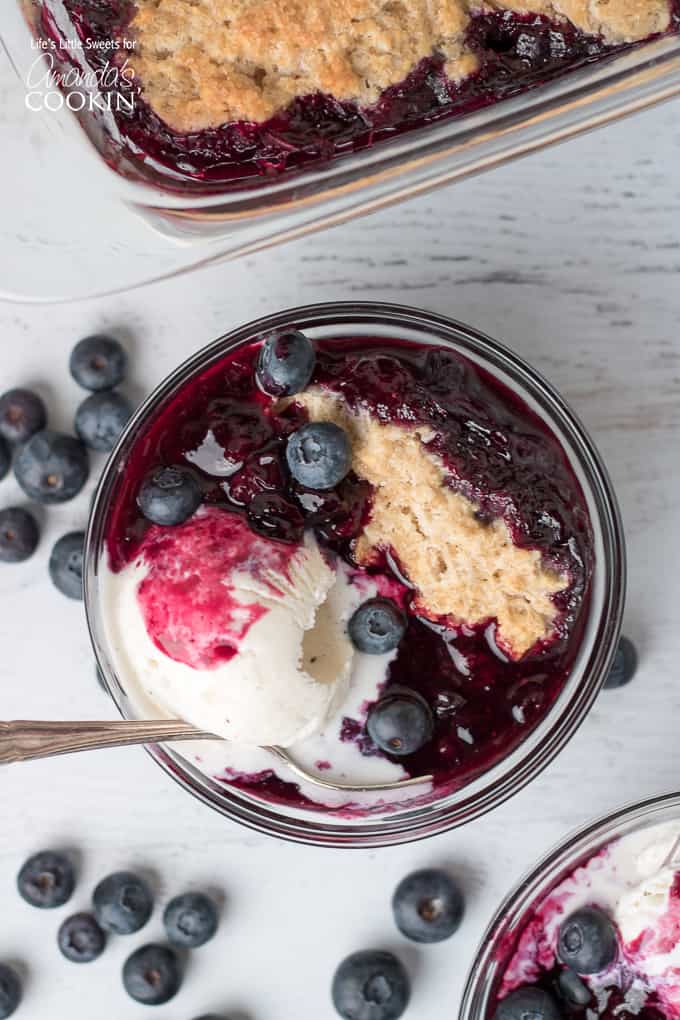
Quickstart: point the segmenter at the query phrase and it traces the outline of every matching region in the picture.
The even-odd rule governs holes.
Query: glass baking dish
[[[57,299],[115,290],[179,273],[217,259],[233,257],[349,219],[493,167],[680,94],[680,35],[669,35],[586,64],[532,90],[470,113],[426,125],[364,150],[348,154],[327,163],[216,194],[174,193],[126,168],[127,177],[111,168],[111,141],[92,123],[86,125],[65,107],[50,111],[22,112],[23,126],[41,130],[51,146],[59,145],[77,177],[79,195],[84,194],[116,211],[116,237],[127,241],[131,252],[150,252],[150,258],[136,259],[126,279],[92,279],[87,287],[64,267],[57,271],[51,293],[36,296]],[[19,0],[4,13],[0,34],[23,90],[40,55],[32,42],[36,0]],[[46,225],[46,210],[41,210],[40,228],[65,236],[57,209],[51,208]],[[25,227],[26,210],[14,208],[9,216]],[[5,297],[19,296],[5,280]],[[132,223],[141,217],[146,228]]]

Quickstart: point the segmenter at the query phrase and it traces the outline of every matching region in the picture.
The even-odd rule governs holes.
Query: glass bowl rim
[[[199,773],[159,744],[146,747],[153,759],[187,791],[225,816],[255,830],[294,842],[332,847],[372,848],[418,840],[459,826],[498,806],[539,774],[572,737],[601,689],[616,652],[623,610],[626,571],[623,529],[613,487],[597,450],[577,416],[545,378],[510,349],[477,330],[448,317],[397,304],[373,302],[332,302],[299,306],[262,317],[234,328],[193,353],[162,380],[136,410],[105,465],[92,504],[85,540],[84,595],[87,623],[94,653],[112,699],[123,716],[124,691],[118,685],[109,662],[98,616],[97,571],[108,498],[121,467],[121,456],[148,419],[196,372],[204,370],[229,351],[283,327],[341,329],[337,337],[368,326],[388,328],[396,338],[414,332],[423,340],[448,346],[497,375],[536,411],[536,404],[545,423],[570,450],[572,466],[578,466],[599,516],[590,522],[604,549],[602,568],[606,591],[597,621],[597,636],[578,684],[574,683],[568,703],[563,697],[579,670],[575,667],[566,685],[545,717],[507,756],[457,791],[423,806],[350,819],[311,811],[299,819],[281,814],[280,806],[224,788]]]
[[[459,1020],[486,1020],[499,974],[490,971],[496,949],[511,932],[522,930],[522,922],[535,902],[544,898],[557,883],[586,855],[627,833],[653,824],[656,817],[672,811],[680,818],[680,792],[670,792],[653,796],[640,801],[630,801],[581,825],[551,847],[513,886],[496,909],[480,940],[465,982],[459,1013]]]

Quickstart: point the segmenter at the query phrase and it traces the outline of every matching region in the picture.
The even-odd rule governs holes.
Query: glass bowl
[[[365,847],[394,844],[422,838],[464,824],[497,806],[535,777],[566,744],[586,715],[607,674],[617,646],[625,589],[625,557],[622,527],[610,481],[589,436],[563,400],[542,377],[509,350],[475,330],[447,318],[396,305],[355,302],[306,306],[278,313],[239,327],[193,355],[157,388],[134,415],[107,463],[94,500],[86,541],[85,604],[95,654],[111,694],[123,716],[134,717],[122,678],[115,675],[103,621],[97,571],[103,556],[108,507],[126,463],[126,455],[152,418],[190,378],[229,352],[277,329],[297,327],[314,339],[352,337],[395,338],[448,347],[486,369],[523,400],[557,437],[583,490],[593,530],[595,567],[583,634],[571,674],[552,708],[521,744],[498,763],[464,787],[425,804],[388,807],[369,816],[346,818],[332,812],[281,807],[207,778],[171,748],[155,745],[148,748],[153,758],[189,792],[224,815],[259,831],[300,842],[328,846]]]
[[[260,178],[256,185],[211,195],[173,193],[129,167],[126,177],[112,168],[117,162],[110,137],[91,123],[83,123],[66,107],[35,112],[25,108],[27,83],[38,55],[32,45],[37,14],[45,0],[11,0],[3,14],[0,34],[17,75],[15,96],[8,105],[18,119],[6,157],[22,168],[21,192],[32,198],[7,204],[5,228],[11,235],[53,237],[64,257],[49,260],[36,272],[36,250],[27,245],[25,259],[18,250],[0,285],[0,295],[16,300],[64,300],[115,291],[184,272],[220,259],[242,255],[361,215],[483,171],[680,94],[680,34],[658,38],[580,67],[524,93],[461,116],[434,122],[333,161],[274,178]],[[36,135],[51,152],[48,180],[45,166],[33,157]],[[74,210],[98,208],[96,232],[89,218],[74,216]],[[128,256],[121,260],[119,244]],[[59,0],[48,0],[57,9]]]
[[[499,983],[525,926],[536,908],[557,884],[611,841],[647,826],[678,820],[680,816],[680,793],[671,793],[626,806],[579,829],[544,857],[502,902],[483,937],[470,971],[459,1013],[459,1020],[488,1020],[492,1017]]]

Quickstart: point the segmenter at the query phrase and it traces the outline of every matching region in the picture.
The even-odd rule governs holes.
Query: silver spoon
[[[82,722],[20,721],[0,722],[0,765],[9,764],[76,752],[103,748],[170,741],[202,739],[222,739],[212,734],[201,731],[180,720],[123,720]],[[331,781],[309,772],[294,761],[285,749],[278,746],[268,746],[263,748],[283,763],[297,776],[312,784],[332,791],[351,792],[376,792],[394,790],[426,783],[433,779],[428,775],[385,783],[351,784]]]

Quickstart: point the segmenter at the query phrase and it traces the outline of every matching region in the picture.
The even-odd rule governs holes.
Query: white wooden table
[[[141,1020],[149,1011],[125,998],[119,967],[131,948],[162,934],[158,909],[142,936],[114,940],[99,963],[80,968],[60,960],[53,936],[68,908],[44,914],[25,906],[15,894],[14,875],[26,854],[41,847],[68,847],[78,854],[80,881],[70,909],[86,908],[95,881],[116,867],[141,868],[157,883],[159,901],[192,885],[223,889],[227,902],[218,938],[194,955],[181,995],[156,1013],[164,1020],[189,1020],[210,1010],[249,1020],[332,1018],[328,987],[335,965],[348,952],[368,946],[395,948],[413,974],[412,1020],[455,1018],[464,977],[477,941],[501,896],[533,861],[572,827],[621,803],[680,786],[680,753],[677,736],[680,587],[677,552],[680,493],[680,105],[676,103],[470,182],[301,242],[118,298],[58,308],[0,306],[0,389],[21,383],[42,391],[55,426],[68,428],[79,394],[67,371],[67,356],[76,339],[100,329],[118,333],[130,347],[132,371],[128,392],[137,400],[190,352],[236,324],[287,305],[327,299],[364,298],[410,302],[469,322],[515,346],[561,389],[591,429],[609,465],[623,507],[631,565],[625,630],[637,641],[643,661],[636,681],[624,691],[604,693],[571,745],[535,783],[485,820],[428,842],[376,852],[328,852],[279,843],[230,824],[193,801],[161,773],[139,748],[14,767],[0,779],[0,959],[19,962],[28,972],[22,1020]],[[0,568],[0,717],[112,717],[113,709],[96,685],[81,604],[70,603],[51,588],[45,565],[56,535],[85,522],[91,486],[76,501],[50,512],[39,551],[27,565]],[[411,868],[432,864],[449,866],[465,886],[468,908],[464,926],[450,942],[421,950],[410,945],[393,929],[389,903],[394,884]],[[18,498],[12,480],[0,484],[0,506]],[[2,192],[11,187],[10,168],[0,165]]]

